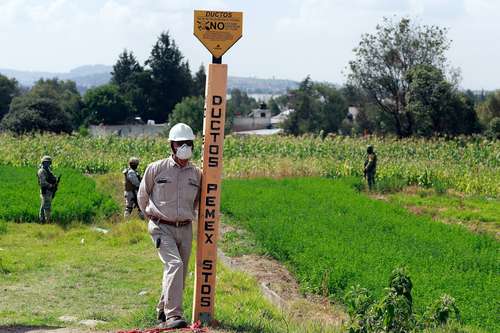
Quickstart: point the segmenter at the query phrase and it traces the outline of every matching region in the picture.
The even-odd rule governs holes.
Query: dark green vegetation
[[[376,32],[364,34],[354,51],[355,59],[349,62],[349,84],[358,89],[358,104],[365,112],[362,119],[369,120],[368,110],[372,107],[375,112],[375,119],[371,119],[373,130],[385,133],[394,133],[401,138],[414,135],[429,136],[444,134],[452,135],[477,133],[481,130],[474,108],[474,101],[469,95],[458,92],[458,82],[448,82],[446,78],[447,65],[446,52],[452,43],[447,36],[447,29],[436,26],[419,25],[408,18],[402,18],[398,22],[384,17],[383,23],[376,26]],[[457,76],[452,72],[449,76],[453,78]],[[368,126],[360,127],[366,130]]]
[[[55,169],[56,175],[63,175],[59,189],[53,202],[53,220],[61,224],[67,224],[72,221],[79,221],[87,223],[98,217],[108,217],[115,213],[119,210],[118,205],[109,196],[97,192],[95,182],[91,179],[71,169]],[[38,221],[38,214],[40,202],[40,194],[37,179],[37,168],[0,166],[0,179],[2,179],[2,189],[0,193],[0,219],[21,222],[33,222]]]
[[[178,122],[182,122],[190,125],[194,132],[201,134],[203,129],[204,93],[197,96],[184,98],[181,102],[177,104],[169,118],[169,123],[174,124]],[[230,97],[227,101],[226,106],[225,130],[228,134],[231,130],[235,115],[239,115],[243,116],[248,115],[251,111],[259,106],[257,102],[254,98],[248,96],[248,94],[237,89],[230,90]],[[200,71],[196,74],[200,76]]]
[[[0,128],[6,130],[17,133],[40,132],[71,133],[72,130],[80,125],[83,120],[83,116],[81,112],[81,98],[74,81],[65,81],[54,79],[39,79],[32,88],[23,94],[17,93],[8,106],[9,112],[1,119]]]
[[[285,132],[296,136],[308,133],[337,133],[342,125],[343,119],[347,121],[348,105],[344,97],[338,89],[326,84],[313,83],[308,76],[300,85],[298,89],[290,91],[287,96],[286,105],[295,111],[286,119],[283,125]]]
[[[342,299],[349,287],[358,284],[370,290],[376,298],[381,296],[387,277],[395,267],[406,266],[412,278],[415,311],[419,313],[445,293],[455,298],[465,323],[484,328],[491,331],[499,328],[496,318],[497,310],[493,304],[498,304],[499,267],[498,262],[498,242],[491,237],[473,234],[463,228],[435,222],[426,217],[416,216],[396,205],[371,199],[353,190],[355,182],[348,180],[335,180],[306,178],[277,180],[266,179],[250,180],[226,180],[223,187],[222,208],[227,220],[252,232],[258,242],[270,255],[287,264],[296,276],[305,290],[328,295],[334,299]]]
[[[19,86],[18,82],[14,79],[10,79],[5,76],[0,74],[0,121],[9,110],[9,106],[13,98],[20,93]]]
[[[135,117],[140,117],[144,120],[153,119],[161,123],[166,122],[175,105],[185,97],[203,95],[205,84],[204,68],[200,66],[200,71],[193,76],[187,63],[172,37],[167,33],[161,33],[151,51],[150,56],[142,67],[131,52],[126,50],[119,55],[113,70],[110,84],[89,89],[82,98],[74,81],[53,79],[40,79],[29,91],[20,91],[17,82],[0,74],[0,114],[1,128],[15,133],[40,132],[72,132],[80,127],[103,122],[108,125],[132,122]]]
[[[413,284],[411,278],[404,268],[397,268],[391,273],[388,286],[385,290],[385,295],[378,301],[373,299],[368,290],[359,286],[351,287],[345,297],[345,301],[350,319],[347,325],[349,333],[390,332],[410,332],[421,331],[426,328],[431,328],[449,326],[451,322],[460,323],[460,312],[455,303],[454,299],[448,295],[444,295],[427,308],[426,313],[422,316],[416,316],[413,310],[413,298],[412,294]]]

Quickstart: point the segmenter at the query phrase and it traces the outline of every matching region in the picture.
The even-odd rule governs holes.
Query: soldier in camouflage
[[[129,159],[129,167],[123,170],[124,177],[125,181],[125,190],[124,194],[125,198],[125,206],[126,204],[124,215],[126,218],[129,217],[135,207],[138,209],[139,217],[144,220],[144,216],[138,205],[137,200],[137,193],[141,181],[141,177],[137,169],[139,162],[138,158],[133,157]]]
[[[40,190],[41,204],[39,214],[39,219],[41,223],[50,223],[51,219],[51,208],[52,200],[54,196],[57,186],[57,179],[54,175],[51,170],[52,158],[49,156],[43,156],[39,169],[37,173]]]
[[[369,145],[367,148],[367,155],[364,164],[364,175],[367,180],[369,190],[372,190],[374,185],[375,185],[375,180],[377,161],[377,157],[374,151],[373,145]]]

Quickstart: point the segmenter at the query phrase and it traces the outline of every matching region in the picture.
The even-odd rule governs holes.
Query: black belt
[[[177,227],[184,226],[192,222],[191,220],[177,221],[169,221],[161,219],[156,219],[155,222],[163,224],[171,225]]]

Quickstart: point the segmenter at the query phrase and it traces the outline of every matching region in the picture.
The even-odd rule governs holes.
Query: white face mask
[[[187,160],[191,158],[192,156],[192,150],[191,146],[187,145],[188,144],[183,144],[182,146],[177,149],[176,155],[179,159],[183,160]]]

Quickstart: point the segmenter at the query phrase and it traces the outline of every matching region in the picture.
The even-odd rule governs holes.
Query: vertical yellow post
[[[217,240],[219,235],[221,183],[224,130],[226,106],[227,72],[227,64],[209,64],[206,89],[205,112],[203,134],[204,140],[202,158],[203,172],[198,225],[197,248],[193,310],[193,321],[200,321],[204,324],[210,325],[213,320],[216,278]]]
[[[216,277],[217,243],[219,235],[221,183],[226,103],[227,79],[227,65],[221,63],[224,53],[242,37],[243,12],[210,11],[194,10],[194,34],[213,56],[213,63],[208,65],[208,71],[205,96],[205,106],[203,132],[202,168],[203,172],[198,224],[197,247],[195,273],[195,281],[193,307],[193,321],[200,321],[205,325],[211,325],[214,321],[214,310]]]

